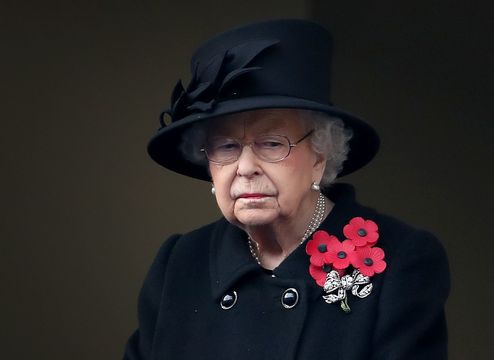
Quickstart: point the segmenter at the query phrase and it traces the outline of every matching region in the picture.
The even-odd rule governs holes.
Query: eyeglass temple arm
[[[310,136],[314,131],[314,129],[313,129],[310,131],[300,139],[297,141],[293,143],[290,143],[290,147],[294,147],[301,142]]]

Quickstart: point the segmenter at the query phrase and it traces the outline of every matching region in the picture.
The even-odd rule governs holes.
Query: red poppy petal
[[[344,240],[342,244],[342,249],[347,252],[350,252],[354,250],[355,248],[355,246],[351,240]]]
[[[375,272],[373,268],[371,267],[363,266],[365,267],[359,268],[359,270],[363,275],[368,276],[370,277],[374,275]]]
[[[319,246],[321,242],[317,241],[313,239],[308,242],[306,246],[306,253],[310,255],[320,253],[318,247]]]
[[[336,269],[345,269],[349,266],[350,262],[350,261],[347,256],[347,258],[343,259],[339,259],[339,258],[333,262],[333,267]]]
[[[327,274],[326,273],[321,267],[317,267],[312,265],[309,267],[309,271],[311,275],[319,286],[323,287],[326,281]]]
[[[378,238],[379,238],[379,234],[376,232],[368,232],[366,238],[366,239],[369,243],[373,243],[377,242]]]
[[[322,277],[318,279],[317,278],[316,282],[319,286],[324,287],[324,285],[326,281],[326,277]]]
[[[378,230],[378,226],[377,225],[374,221],[370,220],[366,220],[365,223],[365,227],[368,232],[374,232]]]
[[[309,268],[309,271],[311,275],[314,279],[317,279],[321,277],[326,277],[326,273],[322,270],[322,267],[316,266],[315,266],[311,264]]]
[[[371,247],[375,245],[376,245],[377,241],[378,240],[371,242],[367,241],[367,245],[366,243],[367,246],[371,246]]]
[[[352,225],[348,224],[349,225],[345,225],[343,229],[343,234],[344,234],[346,238],[354,238],[355,236],[355,231]]]
[[[351,240],[355,247],[362,247],[367,245],[368,243],[365,238],[361,237],[355,237],[352,239]]]
[[[315,232],[312,237],[313,237],[314,240],[326,242],[324,241],[329,241],[331,237],[331,235],[327,233],[328,232],[321,230],[319,230]]]
[[[319,267],[323,266],[325,262],[323,257],[322,254],[318,253],[319,254],[315,254],[310,257],[310,263],[315,266],[319,266]]]
[[[383,250],[384,249],[382,249],[378,247],[372,247],[374,248],[370,248],[371,252],[371,256],[373,260],[381,260],[384,258],[385,254]]]
[[[337,259],[336,252],[332,251],[329,251],[323,254],[324,263],[331,264]]]
[[[355,252],[351,255],[350,261],[353,267],[358,268],[362,267],[363,265],[363,259]]]
[[[314,248],[313,241],[311,240],[307,242],[305,250],[308,255],[312,255],[314,251]]]
[[[385,270],[387,265],[385,261],[379,260],[380,261],[376,261],[373,265],[373,267],[376,273],[381,273]]]
[[[334,236],[332,236],[328,242],[328,244],[327,242],[328,248],[335,248],[341,245],[341,242]]]
[[[361,217],[355,217],[350,220],[350,224],[355,227],[363,227],[365,224],[365,220]]]
[[[337,241],[335,242],[339,242],[339,240],[336,236],[332,235],[330,235],[329,238],[329,243]]]
[[[373,247],[372,249],[371,245],[367,245],[367,246],[360,248],[359,247],[359,251],[367,257],[371,257],[373,252]]]

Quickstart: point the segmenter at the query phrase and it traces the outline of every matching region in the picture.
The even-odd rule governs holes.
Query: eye
[[[210,146],[209,146],[211,150],[218,152],[232,152],[238,150],[240,147],[240,145],[236,140],[227,138],[216,138],[211,141]]]
[[[269,148],[274,148],[278,147],[283,146],[283,144],[279,142],[271,141],[267,141],[260,144],[264,147]]]
[[[239,148],[238,144],[234,143],[225,143],[227,144],[217,145],[219,146],[215,149],[222,151],[231,151]]]
[[[267,138],[263,138],[256,141],[256,145],[260,148],[265,149],[277,149],[286,146],[285,141],[284,143],[283,138],[273,137],[265,137]]]

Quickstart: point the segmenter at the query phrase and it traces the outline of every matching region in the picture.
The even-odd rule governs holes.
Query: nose
[[[262,169],[260,166],[259,160],[253,151],[251,145],[244,145],[241,153],[238,159],[237,170],[237,176],[251,177],[262,173]]]

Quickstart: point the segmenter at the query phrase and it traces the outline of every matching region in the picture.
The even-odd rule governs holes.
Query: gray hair
[[[308,131],[313,128],[314,132],[310,138],[313,151],[326,157],[326,167],[320,183],[321,187],[327,187],[334,181],[341,170],[349,152],[349,141],[353,135],[351,130],[345,127],[341,119],[322,112],[310,110],[296,109],[298,116]],[[182,136],[181,151],[186,159],[191,162],[208,167],[208,162],[204,154],[201,150],[206,141],[208,127],[207,122],[200,122],[192,126],[185,131]]]

